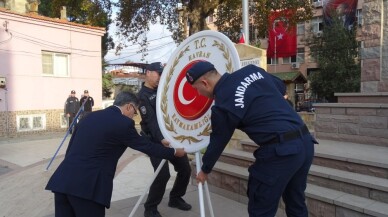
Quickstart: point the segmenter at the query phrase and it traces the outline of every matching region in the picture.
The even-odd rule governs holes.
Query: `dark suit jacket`
[[[113,187],[113,180],[115,173],[117,164],[119,159],[128,146],[149,155],[167,159],[174,159],[174,149],[164,147],[156,143],[151,143],[146,137],[142,137],[136,132],[134,121],[126,116],[122,115],[120,110],[115,105],[102,110],[93,112],[89,115],[80,121],[70,140],[68,148],[64,159],[50,179],[45,190],[67,194],[94,201],[109,208]]]

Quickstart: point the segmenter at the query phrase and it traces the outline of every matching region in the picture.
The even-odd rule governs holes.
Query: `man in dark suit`
[[[47,184],[46,189],[54,192],[55,196],[55,216],[58,217],[101,217],[105,216],[105,207],[109,209],[112,194],[113,182],[117,164],[119,159],[128,146],[152,156],[169,159],[185,156],[185,150],[169,148],[152,143],[146,137],[142,137],[136,132],[133,116],[137,114],[138,99],[132,92],[121,92],[117,96],[112,106],[100,111],[93,112],[79,122],[70,140],[68,148],[64,159],[52,176]]]

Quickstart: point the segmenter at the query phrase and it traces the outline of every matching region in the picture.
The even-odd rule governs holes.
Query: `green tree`
[[[250,38],[250,41],[255,41],[255,39],[264,38],[268,37],[268,30],[273,27],[269,27],[269,18],[272,11],[284,11],[284,17],[286,17],[286,10],[291,10],[294,14],[291,18],[285,20],[290,26],[294,26],[298,23],[306,21],[311,19],[313,15],[313,10],[310,0],[276,0],[272,1],[262,0],[249,0],[250,26],[250,30],[257,30],[256,38]],[[220,32],[223,32],[233,41],[237,42],[240,36],[240,31],[242,27],[242,5],[241,1],[228,0],[220,2],[216,11],[216,19],[215,24]]]
[[[359,44],[356,38],[356,27],[349,29],[344,27],[341,19],[339,19],[338,15],[333,15],[330,24],[325,24],[323,34],[318,36],[317,34],[312,33],[310,37],[307,38],[306,42],[310,49],[310,54],[317,62],[320,71],[313,72],[308,78],[311,83],[312,92],[319,98],[323,98],[331,102],[336,102],[336,98],[333,93],[360,92],[360,84],[361,68],[359,56]]]
[[[148,42],[146,34],[150,29],[150,25],[158,23],[166,26],[172,33],[172,37],[177,44],[184,39],[184,29],[181,25],[180,20],[181,11],[186,14],[189,28],[189,36],[199,31],[208,29],[206,22],[206,18],[217,11],[216,18],[218,19],[215,23],[219,31],[224,33],[233,40],[237,37],[240,32],[242,21],[241,12],[242,2],[234,0],[167,0],[163,1],[159,0],[145,0],[141,1],[134,0],[118,1],[116,5],[119,9],[117,15],[116,24],[119,29],[119,35],[127,40],[117,46],[118,51],[124,47],[127,41],[141,46],[141,53],[147,52],[147,48]],[[266,37],[268,28],[268,17],[271,11],[276,10],[291,9],[295,11],[295,15],[289,21],[290,25],[307,20],[311,19],[313,14],[310,0],[276,0],[272,1],[264,0],[251,0],[251,6],[253,14],[251,16],[255,28],[259,29],[259,37]]]
[[[62,6],[66,6],[67,15],[68,21],[93,26],[104,27],[107,32],[103,37],[101,42],[102,50],[102,58],[106,55],[107,51],[114,48],[114,43],[112,37],[108,34],[109,26],[112,22],[111,17],[110,19],[112,6],[110,0],[76,0],[78,1],[70,0],[41,0],[39,7],[39,14],[50,17],[56,18],[60,17],[60,10]]]
[[[108,73],[102,75],[102,96],[105,98],[110,98],[110,97],[112,93],[112,89],[114,86],[112,79],[112,74]]]

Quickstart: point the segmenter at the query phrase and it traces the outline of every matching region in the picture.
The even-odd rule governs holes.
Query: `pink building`
[[[106,33],[104,28],[83,25],[72,23],[66,20],[54,19],[40,16],[35,13],[20,13],[0,7],[0,136],[14,136],[26,134],[66,130],[66,123],[63,117],[64,104],[71,90],[75,90],[79,99],[86,88],[95,101],[95,108],[101,108],[102,100],[102,86],[101,37]]]

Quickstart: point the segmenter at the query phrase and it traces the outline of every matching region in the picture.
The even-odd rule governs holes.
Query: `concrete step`
[[[317,165],[312,165],[310,171],[308,181],[310,183],[325,187],[368,198],[383,202],[388,203],[388,179],[356,173]],[[232,166],[238,166],[248,168],[255,160],[252,153],[244,151],[226,149],[218,161],[229,164]]]
[[[241,150],[233,149],[225,149],[221,156],[220,155],[219,161],[226,163],[228,163],[232,165],[241,166],[246,168],[250,166],[254,161],[255,163],[255,157],[254,159],[253,153]]]
[[[309,216],[329,216],[333,217],[352,216],[365,216],[388,217],[388,204],[381,202],[357,196],[339,191],[331,189],[310,184],[308,184],[305,192],[309,211]]]
[[[388,92],[380,92],[378,93],[335,93],[334,95],[338,97],[338,103],[376,103],[380,104],[383,103],[387,104],[388,102]]]
[[[356,173],[388,179],[388,147],[377,146],[346,142],[342,142],[329,140],[323,140],[318,140],[320,144],[315,146],[315,156],[313,164],[328,167],[345,171]]]
[[[383,202],[378,201],[367,198],[354,195],[344,192],[319,186],[312,184],[308,184],[306,191],[306,200],[309,210],[309,216],[362,216],[375,216],[388,217],[388,204]],[[221,162],[217,162],[212,172],[208,178],[209,189],[213,192],[242,203],[247,203],[246,191],[247,187],[248,173],[247,168],[226,163]],[[279,203],[279,208],[282,209],[283,205]],[[193,167],[195,167],[195,161],[193,161]]]
[[[388,179],[388,147],[362,144],[319,139],[318,142],[321,144],[315,145],[315,155],[313,164],[356,173]],[[241,151],[252,152],[259,147],[251,140],[241,140]]]
[[[380,178],[356,173],[348,172],[341,170],[334,169],[320,166],[316,165],[312,165],[309,172],[308,183],[336,190],[366,198],[386,203],[388,203],[388,179]]]

